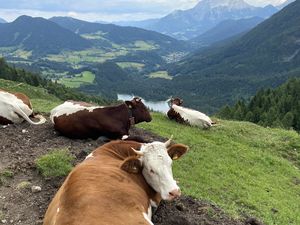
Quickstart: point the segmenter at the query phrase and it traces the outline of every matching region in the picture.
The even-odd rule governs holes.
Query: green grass
[[[172,80],[172,78],[168,73],[167,71],[155,71],[157,72],[150,73],[148,76],[151,78],[161,78],[165,79]]]
[[[180,182],[180,186],[185,194],[214,202],[233,216],[238,217],[242,215],[252,215],[259,218],[268,225],[300,225],[300,185],[295,183],[295,179],[300,179],[300,135],[294,131],[290,131],[279,129],[264,128],[254,124],[246,122],[220,121],[220,125],[207,130],[203,130],[178,124],[169,120],[162,114],[154,113],[152,123],[143,123],[139,126],[165,137],[169,137],[173,134],[176,142],[188,145],[190,150],[185,157],[174,163],[174,175]]]
[[[2,171],[0,171],[0,176],[8,178],[12,178],[14,175],[13,171],[9,170],[10,169],[6,169]]]
[[[68,63],[72,65],[76,65],[82,63],[101,63],[106,61],[107,60],[113,59],[119,56],[125,55],[129,52],[124,48],[114,49],[110,49],[108,52],[100,49],[92,48],[90,49],[79,51],[65,51],[59,54],[55,55],[51,54],[46,57],[45,59],[49,59],[48,60],[57,62]]]
[[[63,84],[68,87],[72,88],[76,88],[80,87],[80,85],[88,84],[92,84],[95,78],[95,76],[92,72],[88,71],[84,71],[83,73],[75,75],[75,77],[69,78],[61,78],[58,82]]]
[[[74,158],[67,149],[63,149],[59,150],[54,150],[51,152],[38,158],[36,161],[36,164],[37,168],[44,177],[58,177],[65,176],[72,170],[73,166],[72,167],[72,162]]]
[[[32,103],[34,112],[48,112],[53,108],[61,103],[62,103],[62,101],[54,96],[49,94],[45,89],[39,87],[35,87],[28,85],[24,83],[17,82],[1,79],[0,80],[0,88],[6,90],[8,90],[14,92],[20,92],[26,94],[30,99]]]
[[[160,47],[152,43],[147,42],[140,40],[139,41],[135,41],[134,45],[135,49],[136,50],[143,51],[147,51],[154,50]]]
[[[86,39],[93,40],[108,40],[104,38],[105,34],[104,32],[99,31],[95,33],[88,33],[80,35],[82,37]]]
[[[145,64],[133,62],[119,62],[116,64],[122,68],[122,69],[131,68],[138,70],[142,70],[144,68]]]

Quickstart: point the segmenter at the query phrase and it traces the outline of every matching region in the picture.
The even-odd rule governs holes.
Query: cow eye
[[[154,169],[153,171],[151,168],[150,173],[155,174]]]

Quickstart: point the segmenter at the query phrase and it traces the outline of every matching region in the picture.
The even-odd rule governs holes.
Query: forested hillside
[[[264,126],[277,127],[288,128],[286,129],[292,128],[300,132],[300,79],[293,78],[281,86],[277,88],[273,89],[265,89],[258,91],[256,95],[248,103],[242,100],[238,101],[235,105],[231,107],[227,106],[221,109],[218,115],[223,118],[229,119],[242,120],[253,122]]]
[[[76,100],[91,101],[100,104],[108,104],[109,101],[97,96],[89,96],[85,94],[79,92],[73,89],[68,88],[63,85],[55,83],[51,81],[42,78],[38,74],[34,74],[26,71],[23,69],[19,69],[12,67],[7,64],[3,58],[0,58],[0,78],[14,81],[23,82],[37,87],[40,86],[44,88],[51,94],[57,97],[62,100],[66,100],[71,99]]]
[[[188,57],[184,60],[175,64],[168,69],[170,73],[175,76],[173,82],[177,86],[181,86],[185,88],[186,95],[190,93],[201,96],[202,105],[209,104],[213,110],[221,106],[225,103],[231,103],[242,97],[247,98],[255,94],[258,89],[268,87],[275,87],[283,83],[290,77],[300,75],[300,12],[300,1],[295,1],[279,12],[263,22],[246,34],[237,40],[225,46],[216,48],[212,48],[194,54]],[[211,101],[212,99],[217,101]]]

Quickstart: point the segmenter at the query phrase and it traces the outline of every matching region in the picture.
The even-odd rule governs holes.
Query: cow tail
[[[40,120],[37,122],[35,122],[30,119],[22,109],[18,106],[17,106],[13,109],[15,109],[17,114],[22,117],[22,118],[28,122],[33,125],[38,125],[42,124],[46,122],[46,119],[41,115],[35,115],[34,118],[38,118]]]

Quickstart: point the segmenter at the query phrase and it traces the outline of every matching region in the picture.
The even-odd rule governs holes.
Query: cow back
[[[131,147],[139,149],[140,144],[136,142],[115,141],[107,144],[95,150],[90,157],[76,167],[69,175],[51,203],[45,216],[44,225],[50,225],[52,220],[56,220],[56,225],[76,225],[80,224],[84,225],[119,224],[149,224],[143,216],[143,212],[147,212],[150,202],[150,198],[154,198],[156,193],[153,190],[146,182],[142,174],[130,174],[119,168],[123,159],[133,154]],[[82,220],[82,224],[77,222]]]

